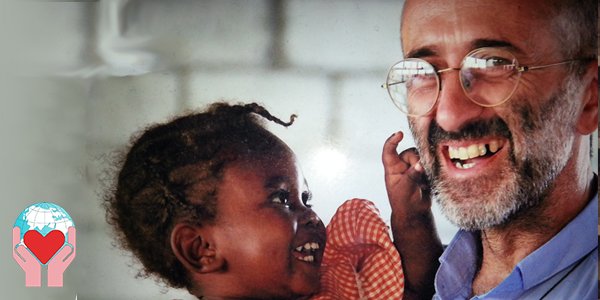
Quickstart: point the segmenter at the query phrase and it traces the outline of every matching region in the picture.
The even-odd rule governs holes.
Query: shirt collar
[[[590,201],[581,213],[580,213],[557,234],[542,246],[518,263],[516,268],[520,271],[525,289],[529,289],[568,267],[587,254],[598,246],[597,232],[598,220],[598,194]]]
[[[595,196],[580,213],[555,236],[520,262],[506,280],[497,287],[501,290],[514,288],[527,290],[563,270],[598,246],[598,240],[596,239],[598,222],[598,195]],[[476,270],[480,233],[459,230],[442,255],[439,259],[440,265],[435,278],[435,285],[437,296],[442,299],[451,298],[468,298],[471,292],[472,281]]]
[[[471,284],[477,266],[476,261],[478,254],[478,245],[479,235],[478,233],[459,230],[445,250],[439,259],[440,265],[435,278],[435,286],[436,292],[441,299],[467,298],[471,292]]]

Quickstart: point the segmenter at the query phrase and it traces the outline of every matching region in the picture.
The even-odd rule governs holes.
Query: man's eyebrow
[[[507,41],[502,40],[490,39],[478,39],[472,42],[472,49],[476,49],[486,47],[497,48],[501,48],[514,52],[523,53],[523,51],[519,48],[513,44]]]
[[[433,56],[437,53],[434,48],[426,46],[425,47],[421,47],[410,51],[405,55],[405,58],[420,58]]]
[[[471,49],[476,49],[486,47],[497,48],[501,48],[517,53],[524,53],[520,48],[509,42],[503,40],[491,39],[475,39],[471,44]],[[425,46],[409,51],[405,56],[405,58],[419,58],[435,56],[438,52],[435,47],[429,46]]]

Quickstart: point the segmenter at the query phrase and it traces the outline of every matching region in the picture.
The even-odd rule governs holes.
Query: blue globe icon
[[[59,230],[65,235],[65,243],[68,239],[68,228],[75,225],[72,219],[66,211],[61,207],[53,203],[46,202],[42,202],[31,205],[22,211],[14,223],[14,227],[20,227],[20,243],[23,244],[23,238],[26,232],[30,230],[37,230],[42,236],[46,236],[50,232],[54,230]]]

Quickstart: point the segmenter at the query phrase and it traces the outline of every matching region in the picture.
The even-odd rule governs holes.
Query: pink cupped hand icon
[[[48,263],[48,287],[63,287],[63,274],[66,269],[72,262],[76,255],[76,229],[73,227],[68,227],[68,238],[67,242],[51,259]]]
[[[41,286],[41,264],[34,256],[27,247],[20,243],[20,227],[14,227],[13,230],[12,242],[13,246],[13,257],[25,273],[25,282],[27,287],[37,287]]]
[[[73,227],[68,227],[68,240],[52,258],[48,263],[48,287],[63,287],[63,274],[66,269],[71,263],[75,257],[76,253],[76,229]],[[25,283],[27,287],[41,287],[41,264],[31,251],[24,245],[20,243],[20,227],[13,227],[13,257],[25,273],[26,278]]]

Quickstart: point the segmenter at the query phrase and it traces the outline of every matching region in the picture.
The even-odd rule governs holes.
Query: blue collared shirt
[[[519,262],[508,277],[497,286],[485,294],[476,296],[470,299],[540,299],[547,293],[545,299],[598,299],[598,238],[598,194],[588,204],[582,212],[549,241]],[[473,280],[476,270],[478,253],[479,233],[460,230],[455,236],[440,258],[440,266],[436,275],[435,282],[436,294],[433,299],[468,299],[471,293]]]

